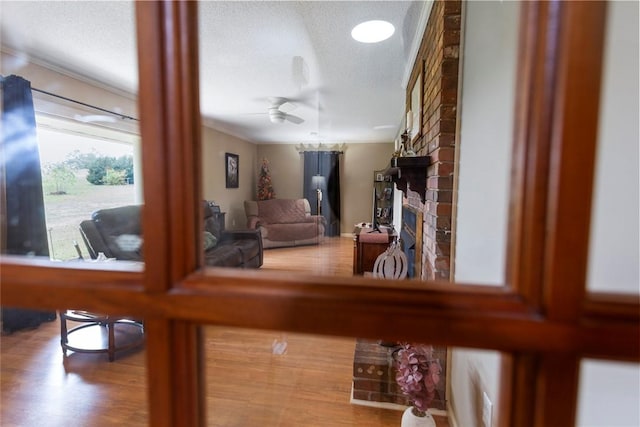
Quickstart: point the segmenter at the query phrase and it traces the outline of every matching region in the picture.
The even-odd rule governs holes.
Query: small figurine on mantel
[[[401,136],[401,143],[402,149],[401,156],[404,157],[415,157],[416,155],[411,146],[409,129],[408,131],[407,129]]]

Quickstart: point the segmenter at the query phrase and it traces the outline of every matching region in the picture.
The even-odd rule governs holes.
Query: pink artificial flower
[[[403,344],[401,349],[397,352],[397,369],[396,380],[402,391],[417,409],[424,412],[428,409],[429,405],[435,396],[436,385],[440,382],[441,367],[439,361],[433,358],[433,347],[428,345],[420,344],[416,345],[410,344]]]

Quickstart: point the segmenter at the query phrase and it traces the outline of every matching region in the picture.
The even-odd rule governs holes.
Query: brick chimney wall
[[[423,213],[422,279],[449,279],[450,269],[452,203],[458,79],[458,66],[461,20],[461,2],[456,0],[434,2],[407,90],[407,99],[410,99],[411,91],[418,76],[422,77],[423,97],[422,101],[421,135],[414,143],[414,151],[420,156],[431,156],[431,163],[427,171],[427,188],[423,205],[418,194],[409,192],[406,199],[407,203]]]
[[[461,21],[461,2],[457,0],[434,1],[407,90],[407,110],[410,109],[411,92],[418,77],[422,76],[422,101],[421,134],[414,142],[413,149],[418,156],[430,156],[431,163],[427,170],[425,201],[421,202],[421,195],[408,188],[403,202],[423,214],[422,263],[421,280],[439,279],[448,280],[450,269],[452,204],[458,76],[458,61]],[[392,356],[393,349],[365,340],[358,340],[355,351],[353,381],[353,397],[355,401],[378,402],[403,405],[409,404],[395,382],[395,367]],[[443,368],[437,399],[432,403],[435,409],[446,409],[446,404],[447,348],[435,346],[435,352]]]

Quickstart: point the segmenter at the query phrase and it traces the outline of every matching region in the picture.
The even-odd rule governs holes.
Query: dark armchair
[[[130,205],[121,207],[99,210],[93,213],[90,220],[81,221],[80,232],[89,252],[90,257],[95,259],[101,251],[107,258],[114,258],[120,260],[143,261],[142,225],[140,219],[141,205]],[[255,230],[225,231],[219,222],[214,217],[212,208],[208,202],[203,202],[204,214],[205,248],[204,259],[206,265],[211,266],[249,268],[259,268],[263,262],[263,249],[259,231]]]

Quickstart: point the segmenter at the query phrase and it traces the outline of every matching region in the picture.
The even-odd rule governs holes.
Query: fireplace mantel
[[[392,157],[389,167],[384,171],[384,175],[389,176],[399,189],[406,195],[408,184],[411,190],[419,194],[422,202],[424,203],[426,190],[427,170],[430,160],[430,156],[408,156],[406,157]]]

